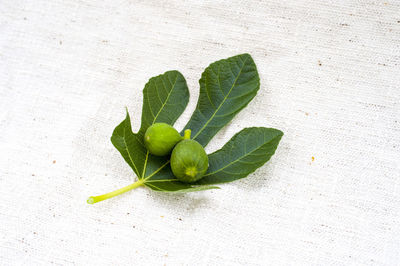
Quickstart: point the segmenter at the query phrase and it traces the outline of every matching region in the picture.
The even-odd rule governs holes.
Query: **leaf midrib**
[[[246,57],[240,70],[232,86],[227,94],[224,98],[220,105],[218,107],[213,114],[208,120],[205,124],[196,134],[193,138],[194,139],[203,131],[212,120],[216,114],[223,105],[225,101],[226,101],[230,94],[232,90],[235,86],[238,79],[241,74],[242,71],[245,65],[247,60],[250,57]],[[207,90],[206,88],[206,92],[207,94]]]
[[[161,111],[162,111],[164,107],[168,101],[175,87],[177,81],[178,75],[177,75],[170,91],[167,96],[166,100],[165,101],[160,108],[160,109],[157,114],[154,118],[152,123],[150,124],[153,125]],[[145,161],[142,175],[142,179],[144,179],[145,174],[147,166],[149,151],[146,152],[146,157]],[[161,170],[166,164],[165,164],[162,166],[154,172],[153,173],[150,177],[154,175],[154,173],[155,173]],[[156,92],[159,98],[159,94],[157,89],[156,88]],[[149,97],[147,92],[147,97],[149,103]],[[164,82],[163,85],[165,88]],[[157,87],[156,84],[155,86]],[[145,179],[146,180],[149,178]],[[151,110],[151,107],[150,108]]]
[[[173,84],[170,92],[169,92],[165,101],[160,108],[160,109],[154,118],[152,124],[150,125],[153,125],[156,120],[161,112],[168,101],[175,87],[177,81],[178,75],[177,75],[175,79],[174,84]],[[159,94],[157,89],[156,88],[156,92],[159,98]],[[164,83],[163,86],[165,87]],[[149,101],[149,98],[148,99]]]
[[[246,156],[260,149],[265,145],[274,140],[277,137],[275,137],[270,140],[271,141],[265,142],[261,145],[255,149],[251,150],[251,151],[246,153],[242,156],[235,160],[223,167],[219,169],[218,170],[208,174],[204,175],[204,177],[212,175],[221,171],[233,164],[239,161]]]

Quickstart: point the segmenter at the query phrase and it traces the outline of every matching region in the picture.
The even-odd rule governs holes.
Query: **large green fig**
[[[185,130],[185,139],[179,142],[175,147],[172,152],[170,161],[171,167],[173,173],[180,181],[188,183],[194,182],[202,178],[206,172],[208,168],[208,157],[203,147],[198,142],[194,140],[190,140],[190,130]]]
[[[182,140],[182,138],[176,129],[169,125],[165,123],[155,123],[146,130],[144,138],[144,142],[147,149],[151,154],[159,156],[164,156],[169,154],[173,148],[178,142]]]

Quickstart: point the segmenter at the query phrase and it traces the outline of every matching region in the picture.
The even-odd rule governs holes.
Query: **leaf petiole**
[[[141,179],[129,185],[111,192],[102,195],[96,196],[92,196],[87,199],[87,203],[90,204],[92,204],[108,199],[116,196],[131,190],[143,185],[144,183],[145,182]]]

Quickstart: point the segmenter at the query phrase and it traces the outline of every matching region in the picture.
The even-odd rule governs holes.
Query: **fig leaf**
[[[267,128],[246,128],[238,133],[219,150],[209,155],[209,167],[205,176],[197,182],[189,184],[181,182],[173,175],[170,165],[169,156],[155,156],[149,153],[146,149],[143,138],[147,128],[156,123],[166,123],[172,126],[183,112],[189,102],[189,91],[185,79],[179,71],[169,71],[150,79],[143,90],[143,103],[141,125],[137,133],[132,133],[130,117],[127,110],[126,118],[114,130],[111,141],[137,176],[139,180],[125,187],[103,195],[89,198],[87,202],[92,204],[115,196],[140,186],[146,186],[152,190],[166,192],[188,192],[219,188],[213,184],[229,182],[245,177],[267,162],[275,152],[283,133],[277,129]],[[196,108],[184,129],[190,129],[194,140],[198,141],[204,148],[217,133],[222,128],[255,97],[260,86],[260,81],[256,66],[250,54],[243,54],[214,62],[208,66],[202,74],[200,81],[200,94]]]
[[[191,129],[193,139],[197,141],[205,147],[216,133],[226,125],[240,111],[253,99],[259,89],[260,85],[259,77],[256,66],[252,58],[249,54],[243,54],[226,59],[220,60],[209,65],[202,74],[200,81],[200,94],[196,108],[191,118],[184,129]]]
[[[275,151],[283,134],[284,133],[279,130],[271,128],[255,127],[243,129],[229,140],[221,149],[209,155],[209,167],[207,173],[196,183],[199,184],[206,185],[230,182],[243,178],[247,176],[263,165],[271,158]]]

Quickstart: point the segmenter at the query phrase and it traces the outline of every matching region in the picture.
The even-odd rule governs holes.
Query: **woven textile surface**
[[[305,1],[155,1],[113,0],[101,1],[77,0],[1,0],[0,9],[0,265],[381,265],[400,265],[400,1]],[[221,185],[222,189],[184,194],[162,194],[143,187],[94,205],[85,204],[88,196],[102,194],[127,185],[135,180],[135,176],[110,141],[113,128],[124,119],[126,106],[130,111],[134,131],[139,130],[142,102],[142,90],[149,78],[173,69],[179,70],[186,78],[190,92],[190,103],[175,125],[178,130],[183,128],[194,110],[199,93],[198,79],[209,63],[241,53],[251,54],[258,68],[261,84],[258,94],[206,147],[207,153],[219,149],[237,132],[246,127],[257,126],[278,128],[285,133],[275,154],[269,162],[245,179]]]

